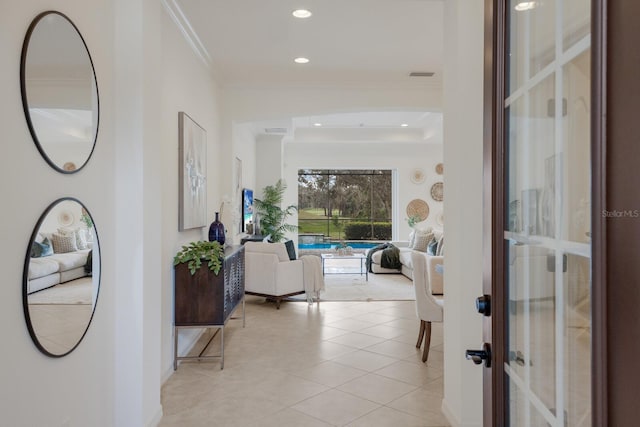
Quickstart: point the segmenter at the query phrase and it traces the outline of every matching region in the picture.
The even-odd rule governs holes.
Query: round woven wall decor
[[[444,192],[443,187],[443,182],[436,182],[431,188],[431,197],[436,201],[443,201]]]
[[[411,181],[415,184],[419,184],[424,182],[425,178],[425,174],[423,170],[419,168],[415,168],[411,173],[410,177]]]
[[[443,173],[444,168],[443,163],[438,163],[435,168],[435,170],[438,175],[442,175]]]
[[[67,227],[73,225],[75,221],[75,217],[73,213],[67,209],[66,209],[62,211],[61,211],[58,216],[58,223],[63,226]]]
[[[429,207],[426,201],[419,199],[414,199],[407,205],[406,210],[408,217],[412,217],[416,216],[422,221],[426,220],[429,215]]]

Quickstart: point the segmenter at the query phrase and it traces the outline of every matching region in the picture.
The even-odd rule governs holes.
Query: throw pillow
[[[30,256],[33,258],[44,257],[49,256],[53,254],[53,249],[49,240],[46,238],[41,242],[34,241],[32,244]]]
[[[296,255],[294,242],[291,240],[289,240],[285,242],[285,246],[290,260],[296,260]]]
[[[431,229],[423,231],[416,231],[414,243],[412,249],[423,252],[426,252],[430,241],[434,238]]]
[[[437,251],[438,241],[434,238],[433,238],[428,245],[427,252],[428,255],[435,256]]]
[[[57,229],[58,234],[63,235],[70,235],[75,233],[76,229],[74,229],[66,227],[61,227]]]
[[[52,240],[54,253],[64,253],[73,252],[78,250],[76,243],[76,239],[75,234],[66,235],[62,235],[58,233],[54,233],[52,236]]]
[[[444,236],[442,236],[438,242],[436,251],[436,255],[439,256],[444,256]]]
[[[415,240],[415,237],[416,233],[413,229],[409,235],[409,245],[408,243],[409,248],[412,248],[414,244]]]
[[[87,231],[84,229],[77,229],[75,233],[76,241],[76,245],[78,249],[79,250],[83,250],[88,249],[87,236]]]

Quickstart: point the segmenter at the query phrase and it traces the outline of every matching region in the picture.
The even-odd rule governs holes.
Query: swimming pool
[[[299,243],[298,247],[300,250],[307,249],[332,249],[336,247],[340,242],[334,241],[335,242],[313,243],[309,244]],[[345,242],[345,244],[355,249],[370,249],[382,243],[380,242]]]

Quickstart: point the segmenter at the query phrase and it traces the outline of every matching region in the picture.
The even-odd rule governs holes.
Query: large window
[[[304,169],[298,171],[298,202],[299,214],[298,218],[299,234],[302,238],[313,237],[317,240],[387,240],[391,239],[392,209],[392,175],[390,170],[326,170]]]

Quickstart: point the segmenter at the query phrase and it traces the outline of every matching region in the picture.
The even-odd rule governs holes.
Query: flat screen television
[[[254,217],[253,194],[253,190],[244,188],[242,192],[242,232],[245,232],[249,234],[253,234],[254,230]]]

